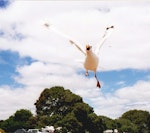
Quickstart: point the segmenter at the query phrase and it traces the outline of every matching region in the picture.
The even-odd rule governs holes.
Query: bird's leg
[[[85,75],[88,76],[89,76],[88,71],[87,69]]]
[[[101,88],[100,81],[99,83],[98,79],[96,75],[96,71],[95,73],[95,77],[97,81],[97,87]]]

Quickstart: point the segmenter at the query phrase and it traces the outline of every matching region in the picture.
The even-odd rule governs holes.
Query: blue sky
[[[150,71],[148,70],[144,70],[128,69],[124,69],[122,70],[117,70],[119,71],[113,70],[115,71],[98,72],[98,76],[100,80],[105,82],[105,84],[108,84],[107,88],[106,88],[103,90],[102,91],[106,93],[111,91],[115,91],[115,89],[117,89],[121,87],[130,86],[136,83],[137,81],[142,80],[146,81],[149,80]],[[0,51],[0,68],[1,72],[0,81],[0,85],[8,85],[13,86],[16,84],[17,86],[17,84],[13,78],[13,77],[18,75],[17,71],[16,73],[16,68],[17,66],[30,65],[30,64],[35,61],[29,57],[27,57],[21,58],[17,52],[14,52],[7,50],[3,51]],[[90,74],[89,78],[93,78],[94,74],[93,72],[88,73]],[[81,69],[80,70],[82,75],[84,75],[85,72]],[[109,89],[111,88],[112,90]]]
[[[149,98],[150,92],[150,42],[149,37],[150,27],[149,23],[150,13],[150,1],[139,2],[138,3],[125,1],[120,2],[116,1],[110,1],[106,2],[102,1],[87,2],[83,1],[76,1],[72,2],[66,1],[63,2],[59,1],[55,2],[55,1],[0,1],[0,21],[0,46],[0,97],[5,100],[0,102],[1,109],[0,110],[0,119],[6,119],[17,110],[23,108],[31,110],[34,114],[35,110],[34,104],[38,97],[44,88],[49,88],[56,85],[62,86],[83,97],[84,101],[93,107],[95,112],[99,115],[104,115],[113,118],[119,117],[124,112],[131,109],[137,109],[150,110],[150,102]],[[78,59],[84,60],[84,56],[74,47],[70,45],[67,39],[49,30],[45,29],[43,25],[45,22],[52,23],[56,28],[78,40],[84,49],[86,43],[92,44],[94,49],[96,44],[100,41],[106,27],[112,25],[116,26],[113,33],[106,41],[100,52],[100,64],[97,74],[102,86],[101,89],[96,88],[96,81],[93,72],[89,72],[90,76],[86,78],[84,68],[82,64],[76,61]]]
[[[1,0],[0,3],[0,8],[4,8],[8,6],[9,4],[9,0]]]
[[[29,57],[25,57],[21,58],[17,52],[13,52],[9,50],[3,50],[1,51],[0,52],[0,68],[1,72],[0,81],[0,86],[3,85],[8,85],[12,87],[12,88],[20,86],[22,84],[19,84],[15,81],[13,77],[17,76],[18,74],[17,70],[16,72],[16,67],[18,67],[24,65],[31,65],[29,64],[35,61]]]

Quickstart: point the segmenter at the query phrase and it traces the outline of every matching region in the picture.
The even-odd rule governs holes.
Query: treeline
[[[94,113],[93,108],[88,105],[89,104],[84,103],[82,98],[78,95],[74,94],[69,90],[63,89],[65,88],[58,86],[56,86],[49,89],[49,88],[44,89],[39,98],[36,102],[35,104],[36,108],[36,115],[34,116],[29,110],[23,109],[17,111],[11,116],[8,119],[0,121],[0,132],[3,132],[1,133],[7,132],[7,133],[16,131],[18,129],[31,129],[36,128],[40,129],[45,126],[52,125],[56,128],[58,127],[62,127],[60,131],[57,131],[57,133],[65,133],[69,132],[74,133],[84,133],[87,131],[90,133],[103,133],[104,130],[109,129],[118,129],[119,132],[142,133],[150,133],[150,114],[148,111],[136,110],[131,110],[123,114],[120,118],[116,119],[115,120],[104,116],[99,116]]]

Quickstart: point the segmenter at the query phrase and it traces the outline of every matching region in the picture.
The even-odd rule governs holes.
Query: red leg
[[[98,79],[96,75],[96,71],[95,73],[95,77],[97,81],[97,87],[100,88],[101,88],[100,81],[99,83]]]
[[[87,69],[85,75],[88,76],[89,76],[88,71]]]
[[[97,81],[97,87],[100,88],[101,88],[101,86],[99,81]]]

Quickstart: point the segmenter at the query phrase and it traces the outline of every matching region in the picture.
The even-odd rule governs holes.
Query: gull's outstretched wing
[[[107,27],[105,32],[100,42],[97,44],[95,52],[98,56],[99,53],[101,48],[105,41],[108,37],[113,31],[114,30],[114,26],[110,26],[112,27]]]
[[[63,33],[56,29],[53,25],[48,25],[50,24],[46,23],[43,25],[45,26],[49,29],[50,29],[56,33],[69,40],[69,42],[77,47],[79,51],[80,50],[85,56],[86,54],[86,53],[82,47],[80,46],[78,42],[73,39],[69,36]]]

